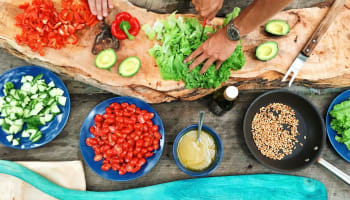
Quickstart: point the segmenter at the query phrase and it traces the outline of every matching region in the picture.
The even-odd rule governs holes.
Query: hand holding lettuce
[[[204,75],[199,75],[202,65],[200,65],[189,72],[188,71],[190,63],[183,63],[184,59],[188,56],[202,44],[200,39],[202,27],[199,21],[193,18],[189,18],[175,17],[175,12],[166,19],[168,20],[160,20],[154,23],[153,28],[148,24],[144,25],[142,28],[151,40],[155,38],[161,42],[161,45],[157,44],[151,49],[149,51],[150,55],[155,58],[163,79],[168,80],[183,80],[186,84],[186,88],[215,88],[228,79],[231,73],[231,69],[238,70],[242,68],[246,61],[240,43],[230,57],[224,62],[219,70],[215,70],[215,66],[212,64]],[[208,39],[207,33],[215,33],[214,27],[206,26],[203,40]],[[234,12],[227,15],[232,18],[238,15],[239,9],[235,9]]]

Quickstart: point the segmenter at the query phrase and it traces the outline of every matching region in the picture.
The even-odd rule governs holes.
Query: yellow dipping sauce
[[[179,144],[178,142],[177,152],[179,160],[183,166],[191,170],[199,171],[204,169],[210,166],[213,161],[215,157],[216,151],[216,145],[214,140],[211,135],[204,131],[201,132],[200,137],[200,141],[197,141],[197,130],[191,130],[183,135],[180,139]]]

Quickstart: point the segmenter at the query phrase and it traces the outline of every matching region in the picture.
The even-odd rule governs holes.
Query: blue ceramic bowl
[[[136,98],[130,97],[115,97],[106,100],[96,106],[88,115],[84,121],[81,129],[80,136],[80,149],[82,154],[85,161],[92,170],[97,174],[107,179],[115,181],[126,181],[135,179],[144,175],[150,171],[158,162],[162,154],[164,146],[165,136],[164,131],[164,127],[161,119],[157,112],[148,104],[145,102]],[[105,108],[114,102],[121,103],[126,102],[130,104],[134,104],[141,109],[150,112],[154,113],[154,117],[152,120],[153,123],[159,127],[159,132],[162,136],[159,145],[159,149],[155,151],[153,156],[146,159],[148,161],[143,165],[140,170],[135,173],[129,173],[129,172],[124,175],[119,175],[117,171],[112,170],[106,171],[101,170],[102,160],[96,163],[93,159],[95,154],[92,148],[86,145],[85,140],[89,137],[95,137],[90,133],[89,128],[94,125],[94,116],[97,114],[101,114],[105,113]]]
[[[173,146],[173,153],[174,159],[178,167],[184,172],[189,175],[194,176],[204,176],[208,175],[216,169],[220,163],[222,159],[223,153],[223,146],[221,140],[219,136],[214,130],[209,127],[205,125],[203,125],[202,130],[205,131],[212,136],[215,142],[217,149],[215,158],[211,165],[207,168],[203,170],[199,171],[190,170],[183,166],[179,160],[177,153],[177,150],[178,144],[182,136],[188,132],[192,130],[197,130],[198,128],[198,124],[194,124],[189,126],[182,130],[181,131],[176,137]]]
[[[33,143],[27,138],[21,138],[20,145],[14,146],[6,140],[6,134],[0,127],[0,142],[5,145],[12,148],[19,149],[31,149],[39,147],[53,140],[62,130],[65,126],[69,117],[70,111],[70,97],[67,89],[63,82],[52,72],[46,69],[40,67],[34,66],[25,66],[12,69],[4,73],[0,77],[0,97],[4,96],[3,89],[5,83],[11,81],[14,85],[17,90],[22,85],[21,78],[25,75],[31,75],[35,77],[40,74],[43,74],[43,78],[47,84],[51,81],[55,82],[56,87],[62,89],[64,92],[64,96],[67,98],[65,106],[59,106],[61,112],[59,115],[55,116],[53,120],[45,125],[38,128],[42,131],[43,135],[41,139],[34,143]],[[15,135],[18,137],[21,135],[21,131]],[[25,124],[23,129],[27,128]]]
[[[332,116],[330,115],[330,111],[332,111],[334,106],[344,101],[349,100],[350,96],[350,90],[346,90],[348,91],[345,91],[339,95],[333,100],[328,109],[326,116],[326,124],[327,134],[330,141],[332,145],[338,154],[342,157],[348,162],[350,162],[350,150],[347,149],[345,144],[337,142],[335,139],[336,134],[337,135],[336,131],[331,128],[330,123],[332,119]]]

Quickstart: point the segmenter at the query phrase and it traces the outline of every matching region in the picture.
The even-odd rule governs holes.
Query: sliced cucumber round
[[[265,31],[273,35],[281,36],[286,35],[289,33],[290,29],[290,27],[288,23],[284,20],[275,19],[267,22],[265,26]]]
[[[134,56],[133,57],[129,57],[123,60],[119,67],[119,74],[124,77],[129,77],[133,76],[139,71],[141,64],[141,62],[139,58]]]
[[[114,66],[117,61],[117,56],[115,52],[115,50],[110,48],[111,49],[106,49],[102,51],[96,56],[95,61],[95,65],[97,68],[104,69],[109,69]]]
[[[266,61],[273,59],[277,54],[279,50],[278,48],[278,44],[276,42],[272,41],[269,41],[259,45],[256,50],[256,56],[259,60]]]

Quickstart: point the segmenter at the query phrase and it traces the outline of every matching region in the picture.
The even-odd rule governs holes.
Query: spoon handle
[[[199,116],[199,122],[198,126],[197,141],[201,140],[200,139],[200,135],[204,119],[205,112],[204,111],[200,111]]]

